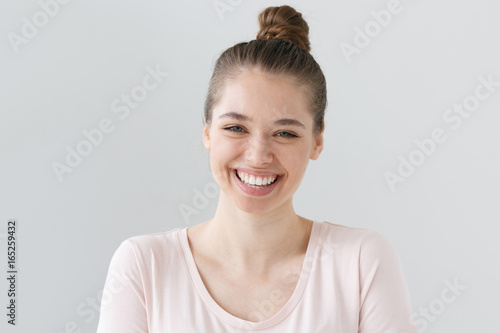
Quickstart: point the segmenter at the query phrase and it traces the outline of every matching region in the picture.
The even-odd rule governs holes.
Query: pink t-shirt
[[[304,333],[328,332],[349,333],[419,333],[412,322],[408,292],[396,252],[386,239],[377,232],[365,229],[348,227],[327,222],[314,221],[304,262],[300,271],[284,273],[284,279],[293,274],[299,275],[298,283],[291,297],[279,311],[268,319],[266,314],[279,303],[280,290],[273,291],[268,299],[255,301],[255,311],[251,314],[258,322],[243,320],[228,313],[215,302],[204,285],[198,271],[188,243],[187,228],[177,228],[167,232],[136,236],[123,241],[114,254],[110,264],[103,295],[97,333],[137,333],[141,332],[160,333],[217,333],[221,332]]]

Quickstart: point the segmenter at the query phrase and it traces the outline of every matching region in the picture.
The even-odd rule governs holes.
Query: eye
[[[288,132],[279,132],[277,135],[281,137],[297,138],[298,136],[292,133]]]
[[[242,132],[245,130],[240,126],[234,125],[236,126],[230,126],[223,129],[231,132]]]

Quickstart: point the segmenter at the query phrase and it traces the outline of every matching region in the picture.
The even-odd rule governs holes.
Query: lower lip
[[[240,188],[247,194],[255,196],[264,196],[268,194],[274,190],[274,189],[280,181],[281,180],[281,176],[279,176],[277,180],[271,185],[266,187],[260,188],[256,188],[249,186],[240,180],[238,176],[237,177],[236,172],[237,171],[233,170],[232,175],[233,178]]]

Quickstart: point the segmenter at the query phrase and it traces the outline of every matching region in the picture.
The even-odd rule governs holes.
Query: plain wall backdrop
[[[500,196],[500,45],[498,40],[500,4],[496,1],[466,0],[288,1],[205,0],[201,1],[66,1],[49,0],[31,1],[5,0],[0,1],[0,201],[0,267],[7,276],[7,221],[17,218],[17,326],[7,324],[7,278],[0,278],[1,332],[95,332],[99,315],[99,305],[110,259],[120,243],[131,236],[192,226],[213,217],[219,192],[209,172],[209,155],[201,142],[203,105],[215,58],[234,43],[254,39],[258,29],[257,14],[267,6],[289,4],[302,13],[309,25],[312,52],[327,77],[329,103],[326,112],[325,148],[318,161],[312,161],[294,200],[297,213],[308,218],[377,230],[389,239],[399,253],[410,294],[415,319],[421,332],[497,332],[500,290],[499,202]]]

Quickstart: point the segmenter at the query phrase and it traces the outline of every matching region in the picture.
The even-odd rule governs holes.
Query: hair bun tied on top
[[[259,22],[260,28],[256,39],[263,40],[279,39],[292,42],[299,47],[308,51],[310,51],[309,33],[309,29],[308,25],[300,13],[290,6],[285,5],[278,7],[269,7],[259,14]]]

